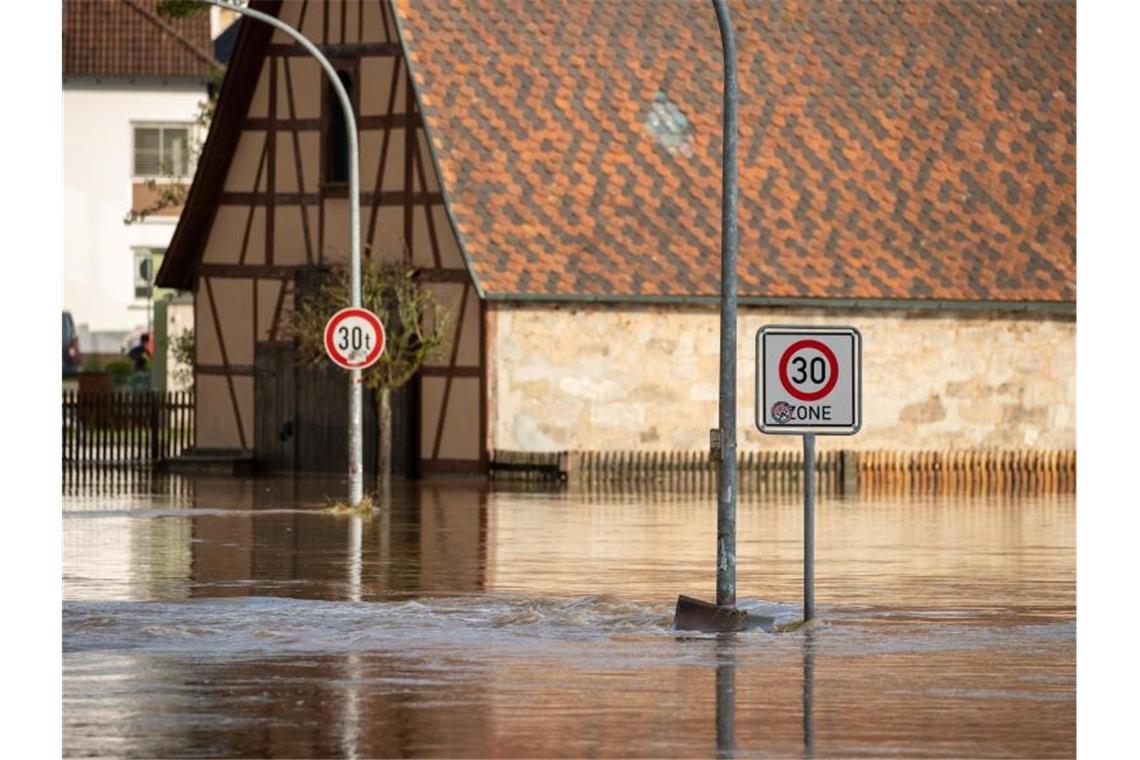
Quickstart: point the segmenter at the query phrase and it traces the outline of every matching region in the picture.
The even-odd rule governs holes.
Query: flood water
[[[670,624],[677,594],[714,596],[715,496],[711,488],[572,488],[553,492],[494,490],[480,482],[433,482],[394,486],[391,507],[367,519],[331,514],[327,497],[345,491],[337,480],[156,477],[136,488],[67,485],[64,496],[63,744],[67,756],[686,756],[831,756],[1050,757],[1075,755],[1075,508],[1073,494],[996,492],[958,495],[905,491],[821,496],[816,519],[816,606],[826,624],[812,630],[723,636],[675,633]],[[797,489],[744,488],[738,510],[740,604],[792,622],[800,616],[802,507]]]

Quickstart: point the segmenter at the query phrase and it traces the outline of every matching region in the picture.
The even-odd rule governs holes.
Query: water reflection
[[[735,756],[736,689],[735,684],[736,668],[734,646],[736,637],[732,634],[721,634],[717,643],[715,677],[716,699],[716,733],[717,757],[726,758]]]
[[[730,758],[736,756],[737,696],[736,692],[737,650],[743,644],[738,639],[739,634],[717,634],[715,674],[715,711],[716,753],[718,758]],[[815,757],[813,716],[814,670],[816,635],[815,629],[807,629],[798,634],[802,649],[802,685],[801,696],[802,732],[802,756],[808,758]]]
[[[390,508],[365,517],[329,514],[327,499],[315,495],[320,485],[300,480],[290,493],[272,485],[250,490],[245,501],[211,490],[197,493],[193,508],[192,564],[188,583],[195,598],[285,594],[298,597],[355,601],[400,598],[443,590],[452,593],[476,593],[485,588],[487,491],[445,484],[422,489],[406,484],[395,488]]]
[[[804,632],[802,640],[803,652],[803,682],[802,695],[803,751],[805,757],[814,757],[813,702],[814,678],[815,630],[809,629]]]
[[[1073,754],[1075,657],[1074,506],[1070,495],[820,499],[817,516],[818,606],[827,626],[779,635],[751,632],[727,638],[677,635],[669,626],[676,593],[709,594],[716,503],[700,494],[669,492],[508,492],[461,481],[395,485],[390,508],[366,518],[330,514],[326,494],[342,486],[336,480],[198,478],[139,492],[73,492],[64,502],[64,735],[66,754],[268,756],[685,756],[902,754],[1059,756]],[[800,618],[802,509],[797,494],[743,497],[740,512],[740,601],[783,622]]]

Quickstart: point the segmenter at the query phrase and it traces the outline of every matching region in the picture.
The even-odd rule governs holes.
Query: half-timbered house
[[[721,52],[715,16],[704,2],[492,2],[488,0],[254,0],[313,39],[333,59],[356,104],[361,141],[363,239],[372,257],[408,256],[456,316],[445,352],[423,370],[404,400],[405,442],[421,471],[482,468],[491,449],[701,449],[715,420],[721,133]],[[1073,448],[1074,436],[1075,248],[1075,99],[1073,3],[925,2],[801,2],[732,2],[741,69],[740,447],[793,446],[752,430],[753,334],[760,323],[848,322],[864,331],[866,424],[850,448]],[[164,286],[194,290],[196,307],[197,445],[204,449],[255,450],[284,466],[306,466],[305,439],[320,423],[292,424],[316,396],[327,404],[328,441],[342,435],[343,402],[285,368],[291,349],[283,329],[292,298],[314,268],[344,264],[347,251],[346,167],[329,88],[316,62],[280,32],[244,23],[191,194],[158,280]]]

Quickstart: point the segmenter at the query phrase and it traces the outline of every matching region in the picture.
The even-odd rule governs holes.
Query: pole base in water
[[[679,595],[675,611],[674,625],[675,629],[708,632],[730,632],[743,630],[751,626],[747,611],[731,607],[720,606],[683,595]]]

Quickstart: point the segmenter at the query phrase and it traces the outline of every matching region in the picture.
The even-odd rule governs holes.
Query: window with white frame
[[[167,124],[133,124],[133,176],[149,178],[166,177],[188,177],[191,169],[191,157],[190,140],[193,127],[192,123],[171,123]]]
[[[134,281],[134,293],[135,299],[144,300],[151,297],[154,278],[161,263],[165,251],[163,249],[138,248],[133,249]]]

